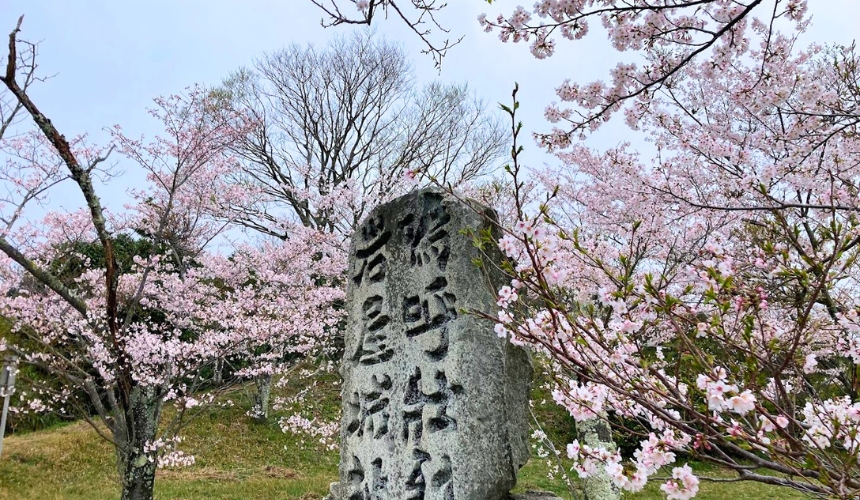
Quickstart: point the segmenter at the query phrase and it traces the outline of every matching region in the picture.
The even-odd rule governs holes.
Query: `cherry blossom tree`
[[[342,298],[336,282],[342,264],[319,235],[298,236],[285,245],[236,248],[230,258],[216,251],[213,241],[232,223],[220,210],[245,203],[255,192],[225,182],[238,161],[228,153],[227,145],[245,133],[241,116],[227,118],[207,91],[198,87],[156,101],[150,114],[164,125],[164,133],[151,140],[131,137],[116,125],[109,148],[89,146],[84,135],[68,140],[32,100],[27,87],[36,81],[34,47],[18,40],[23,16],[10,35],[1,98],[4,136],[0,140],[4,163],[0,176],[3,185],[0,281],[0,313],[12,322],[12,336],[0,341],[0,350],[10,351],[51,377],[51,382],[19,394],[19,411],[53,411],[82,418],[115,447],[123,499],[151,499],[156,467],[193,464],[193,457],[178,449],[180,427],[206,404],[218,404],[219,390],[203,392],[216,361],[235,360],[239,376],[266,369],[279,354],[308,352],[339,317],[330,313],[331,303]],[[114,150],[146,177],[139,187],[126,191],[125,206],[109,211],[98,195],[102,181],[109,182],[116,173],[106,162]],[[84,203],[79,209],[39,216],[38,209],[60,183],[72,184]],[[140,242],[128,256],[117,250],[119,242]],[[36,127],[19,131],[27,114]]]
[[[503,43],[528,43],[531,54],[540,59],[552,58],[561,42],[574,42],[594,34],[593,25],[598,25],[597,32],[608,37],[612,47],[621,52],[630,52],[632,61],[618,63],[611,72],[609,84],[600,80],[586,84],[565,81],[556,90],[562,105],[550,106],[547,111],[561,126],[539,136],[546,147],[565,147],[582,134],[596,129],[622,108],[629,121],[645,111],[652,96],[672,83],[679,71],[691,62],[707,60],[718,66],[745,52],[752,32],[770,35],[782,24],[793,23],[798,30],[806,25],[807,0],[645,0],[634,2],[618,0],[538,0],[531,9],[518,6],[509,15],[499,14],[495,17],[482,14],[477,21],[488,32],[496,32]],[[450,34],[438,17],[443,10],[458,8],[448,3],[429,0],[309,0],[325,14],[323,26],[372,24],[382,17],[392,17],[406,24],[425,44],[425,52],[431,55],[438,67],[447,51],[463,39]],[[492,6],[503,2],[487,0]]]
[[[561,165],[542,174],[547,192],[545,203],[529,203],[520,192],[531,173],[518,163],[520,148],[515,144],[510,169],[518,221],[498,243],[512,261],[502,264],[513,280],[499,292],[496,333],[542,352],[551,360],[557,384],[554,398],[581,424],[600,422],[641,438],[639,449],[628,458],[610,447],[575,441],[567,445],[567,454],[582,479],[604,474],[620,489],[637,492],[665,466],[674,468],[661,487],[669,499],[689,499],[697,494],[700,480],[688,465],[677,464],[679,452],[735,471],[737,480],[753,480],[832,498],[855,498],[860,490],[860,419],[857,285],[858,58],[852,47],[798,48],[794,39],[809,23],[806,1],[648,1],[638,2],[546,0],[493,19],[482,15],[477,22],[506,42],[530,42],[532,54],[541,59],[555,55],[561,39],[577,40],[589,34],[589,21],[599,21],[616,49],[633,53],[633,61],[617,64],[606,83],[563,82],[557,90],[558,103],[546,107],[546,120],[558,125],[549,133],[535,135],[542,146],[558,154]],[[642,131],[657,147],[657,157],[646,161],[627,144],[600,152],[576,143],[620,110],[631,128]],[[345,10],[350,2],[318,2],[333,23],[369,23],[379,12],[438,12],[444,4],[374,0],[353,3],[358,12]],[[515,104],[509,108],[515,140],[519,134]]]
[[[498,243],[513,262],[505,269],[515,278],[499,292],[498,334],[534,348],[551,358],[558,385],[553,397],[579,422],[610,419],[613,425],[642,438],[640,447],[631,458],[609,448],[572,442],[566,450],[581,478],[605,472],[619,488],[638,492],[661,467],[672,465],[672,477],[660,487],[670,499],[692,498],[700,482],[687,465],[676,465],[677,452],[735,470],[738,480],[753,480],[834,498],[855,498],[860,490],[860,425],[857,261],[858,91],[857,55],[851,47],[795,49],[794,37],[764,32],[745,58],[715,68],[710,61],[686,65],[677,84],[650,99],[649,108],[635,122],[656,144],[660,154],[648,164],[626,145],[600,153],[578,145],[558,155],[564,166],[544,173],[548,197],[540,207],[518,204],[522,217]],[[515,154],[512,175],[522,176]]]
[[[235,375],[244,379],[254,379],[256,389],[250,415],[260,420],[268,419],[272,379],[278,375],[286,382],[290,373],[304,360],[331,350],[333,338],[344,318],[343,309],[336,306],[344,300],[342,279],[346,256],[341,247],[340,237],[310,229],[296,228],[287,242],[272,240],[253,246],[246,244],[239,246],[229,258],[221,258],[221,285],[230,292],[224,300],[231,300],[234,311],[228,320],[219,321],[220,327],[243,339],[239,350],[228,358],[235,366]]]

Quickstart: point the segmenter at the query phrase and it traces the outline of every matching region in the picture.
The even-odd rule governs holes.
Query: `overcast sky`
[[[33,92],[33,98],[63,134],[73,136],[87,131],[95,142],[105,141],[104,127],[120,123],[127,134],[158,133],[158,124],[144,110],[155,96],[176,92],[195,83],[215,84],[233,70],[252,63],[255,57],[294,42],[322,44],[338,33],[347,33],[350,28],[322,28],[319,22],[323,14],[307,0],[0,0],[0,32],[5,53],[6,34],[13,28],[19,15],[25,15],[21,38],[41,40],[39,64],[43,73],[57,75]],[[590,36],[585,42],[561,43],[556,55],[542,62],[533,58],[524,44],[502,44],[496,35],[483,33],[475,20],[480,12],[509,15],[521,1],[497,0],[490,6],[483,0],[449,0],[450,5],[441,19],[454,36],[466,35],[462,43],[451,50],[438,74],[430,57],[420,54],[422,43],[398,21],[382,21],[377,28],[379,34],[402,43],[421,81],[468,82],[471,88],[490,103],[508,102],[515,80],[521,87],[522,116],[527,131],[547,129],[542,115],[544,106],[554,99],[553,89],[566,78],[584,82],[607,77],[606,71],[623,57],[610,49],[601,36]],[[809,0],[814,22],[804,41],[851,43],[860,30],[860,0]],[[633,136],[619,122],[588,142],[596,148],[615,144]],[[532,163],[552,162],[528,139],[527,158]],[[73,208],[78,202],[54,198],[51,204]]]

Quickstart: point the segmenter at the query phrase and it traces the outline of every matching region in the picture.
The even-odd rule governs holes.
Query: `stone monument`
[[[495,335],[492,323],[465,312],[475,310],[496,314],[495,293],[503,278],[500,274],[480,269],[472,260],[482,255],[462,229],[483,231],[493,227],[494,212],[477,204],[464,203],[443,192],[425,188],[374,209],[353,236],[349,268],[347,345],[340,369],[343,377],[340,482],[333,484],[330,498],[337,500],[498,500],[508,498],[508,492],[515,484],[518,470],[528,459],[528,393],[533,370],[527,353]],[[500,262],[501,256],[494,247],[491,254],[482,256]]]

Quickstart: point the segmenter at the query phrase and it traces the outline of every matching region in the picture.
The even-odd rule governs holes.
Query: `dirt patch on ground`
[[[240,475],[235,471],[220,469],[212,467],[203,467],[191,469],[159,469],[156,474],[160,478],[180,480],[196,480],[237,481],[240,479]]]
[[[264,470],[266,476],[270,477],[279,478],[293,479],[298,477],[298,473],[292,469],[274,466],[267,466]]]
[[[254,470],[249,469],[235,470],[228,470],[211,467],[206,467],[183,469],[160,469],[156,472],[158,477],[173,480],[204,480],[223,481],[227,482],[232,481],[238,481],[246,477],[261,475],[268,477],[284,479],[293,479],[299,476],[295,470],[276,466],[266,466],[265,468]]]

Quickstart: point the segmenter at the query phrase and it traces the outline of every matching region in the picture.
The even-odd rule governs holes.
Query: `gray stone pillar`
[[[496,315],[495,291],[504,277],[479,269],[472,260],[482,255],[462,229],[481,231],[493,227],[486,217],[493,212],[479,205],[467,205],[440,191],[420,190],[374,209],[353,237],[349,269],[348,320],[341,371],[343,377],[340,482],[332,487],[332,497],[338,500],[493,500],[505,499],[528,455],[528,393],[533,370],[527,352],[497,337],[492,324],[463,311],[476,310]],[[489,257],[499,263],[501,256],[495,248]]]

